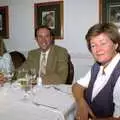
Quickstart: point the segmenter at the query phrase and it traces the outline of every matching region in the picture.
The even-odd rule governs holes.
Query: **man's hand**
[[[3,86],[3,84],[4,84],[6,80],[3,73],[0,73],[0,85]]]

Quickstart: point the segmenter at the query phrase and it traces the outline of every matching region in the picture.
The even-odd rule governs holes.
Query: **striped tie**
[[[105,75],[105,70],[106,66],[103,66],[102,75]]]
[[[41,67],[40,75],[45,75],[46,71],[46,54],[44,54],[46,53],[42,54]]]

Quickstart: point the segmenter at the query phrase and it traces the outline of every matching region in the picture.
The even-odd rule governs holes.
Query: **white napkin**
[[[56,109],[60,111],[64,114],[74,106],[74,99],[72,95],[73,94],[68,94],[71,93],[71,86],[63,85],[51,85],[49,86],[45,86],[39,89],[39,91],[37,92],[35,97],[33,101],[34,102],[38,104],[42,104],[48,106],[46,105],[53,107],[58,108]],[[53,87],[55,86],[56,88]],[[56,89],[57,88],[59,89]]]

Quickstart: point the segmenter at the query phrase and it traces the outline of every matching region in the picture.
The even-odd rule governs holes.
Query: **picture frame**
[[[9,22],[8,17],[8,6],[0,6],[0,36],[3,38],[9,38],[9,25],[8,20]]]
[[[55,1],[57,2],[52,2],[38,3],[34,4],[34,10],[35,14],[34,19],[35,17],[34,21],[35,21],[34,25],[35,23],[35,28],[36,28],[41,25],[46,25],[52,29],[55,39],[63,39],[64,35],[64,31],[63,18],[63,1]]]
[[[102,23],[106,22],[115,24],[119,29],[120,27],[120,0],[99,0],[100,9],[98,10],[100,11],[99,15],[99,19],[100,23]]]

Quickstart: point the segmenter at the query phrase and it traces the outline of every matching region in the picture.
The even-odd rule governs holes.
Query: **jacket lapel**
[[[38,48],[37,55],[36,57],[38,57],[33,59],[36,59],[35,64],[37,71],[39,71],[40,65],[40,58],[41,52]]]
[[[53,62],[54,58],[53,58],[55,55],[54,46],[52,46],[48,55],[47,63],[46,68],[46,70],[47,74],[49,70],[52,69],[53,65],[52,67],[52,64],[54,61]]]

